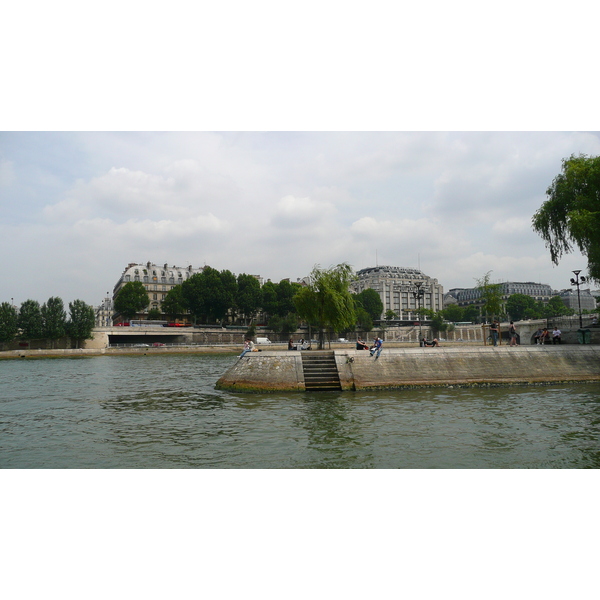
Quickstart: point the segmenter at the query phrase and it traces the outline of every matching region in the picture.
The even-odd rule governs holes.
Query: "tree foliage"
[[[206,322],[222,322],[230,309],[234,306],[237,289],[237,281],[235,277],[230,271],[226,270],[220,272],[210,266],[206,266],[203,271],[192,276],[181,285],[184,302],[186,306],[195,317]]]
[[[176,285],[167,292],[161,304],[161,310],[163,314],[175,321],[179,316],[184,314],[186,310],[185,301],[182,292],[182,285]]]
[[[545,307],[545,317],[549,318],[566,315],[567,316],[574,314],[574,310],[566,305],[560,296],[552,296]]]
[[[14,306],[7,302],[3,302],[0,306],[0,344],[8,343],[14,340],[18,332],[18,313]]]
[[[440,332],[444,332],[448,330],[449,324],[445,322],[441,311],[434,314],[431,320],[431,327],[438,336]]]
[[[484,313],[493,317],[500,315],[502,308],[502,288],[501,284],[494,284],[490,283],[490,270],[481,278],[476,280],[477,282],[477,287],[481,293],[483,301],[482,309]]]
[[[43,324],[43,337],[50,340],[53,343],[66,335],[67,321],[67,317],[62,298],[55,297],[51,297],[41,308],[41,312]]]
[[[279,282],[276,287],[277,305],[276,314],[283,317],[296,312],[296,309],[293,300],[295,294],[299,292],[302,287],[300,284],[284,279]]]
[[[138,281],[126,283],[117,294],[114,304],[115,310],[123,316],[125,320],[129,320],[136,316],[136,314],[146,309],[150,302],[147,291],[142,283]]]
[[[298,327],[298,317],[296,313],[289,312],[287,316],[283,317],[276,315],[271,318],[268,323],[268,328],[274,332],[284,334],[291,334],[295,332]]]
[[[385,320],[388,321],[388,322],[398,318],[398,314],[394,311],[391,309],[387,309],[385,312]]]
[[[28,299],[21,304],[18,317],[18,326],[20,330],[20,338],[26,340],[39,339],[43,337],[43,323],[40,304],[35,300]]]
[[[563,254],[571,252],[575,246],[588,258],[588,276],[600,282],[600,157],[591,157],[581,154],[562,161],[562,172],[556,176],[546,192],[548,198],[534,216],[532,220],[533,228],[543,239],[550,251],[552,261],[557,264]]]
[[[296,307],[294,303],[294,297],[303,287],[299,284],[285,279],[276,284],[268,280],[261,288],[261,295],[260,306],[266,314],[269,321],[273,317],[277,316],[285,319],[291,313],[296,313]]]
[[[69,303],[69,319],[67,325],[67,334],[76,341],[78,348],[81,340],[89,339],[93,339],[93,330],[95,326],[95,315],[93,307],[78,299]]]
[[[361,331],[368,332],[372,330],[374,326],[371,316],[361,305],[356,306],[356,310],[357,326]]]
[[[383,312],[383,303],[378,292],[372,288],[368,288],[354,296],[356,303],[369,313],[371,317],[372,321],[380,320]]]
[[[526,318],[526,316],[528,309],[535,309],[536,301],[531,296],[518,293],[513,294],[507,299],[505,308],[511,319],[517,321]]]
[[[480,309],[475,305],[474,304],[464,307],[463,321],[467,322],[477,322],[480,316]]]
[[[329,269],[321,269],[317,264],[313,269],[309,278],[309,284],[301,289],[294,297],[294,303],[299,316],[319,328],[319,347],[323,348],[324,330],[343,331],[354,327],[356,323],[356,315],[353,297],[349,290],[349,285],[353,278],[353,270],[348,264],[343,263]]]
[[[448,321],[453,322],[461,322],[465,321],[465,312],[464,308],[459,306],[456,304],[451,304],[442,310],[443,317]]]
[[[261,289],[261,306],[264,312],[269,316],[275,316],[278,312],[278,302],[276,285],[270,281],[264,283]]]
[[[261,305],[261,291],[260,284],[257,278],[252,275],[244,274],[239,274],[237,278],[237,294],[235,300],[235,304],[239,311],[244,317],[244,323],[247,324],[249,318],[251,319]]]

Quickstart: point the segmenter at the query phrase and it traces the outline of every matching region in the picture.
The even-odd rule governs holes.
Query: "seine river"
[[[237,358],[230,355],[157,355],[0,361],[0,467],[6,469],[160,469],[173,468],[218,469],[519,469],[600,468],[600,383],[481,389],[434,389],[336,393],[236,394],[215,390],[215,382]]]

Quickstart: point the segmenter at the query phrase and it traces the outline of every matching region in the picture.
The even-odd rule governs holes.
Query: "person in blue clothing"
[[[492,339],[493,346],[497,346],[498,341],[499,329],[499,325],[498,321],[494,319],[491,325],[490,326],[490,332]]]
[[[249,352],[254,351],[254,345],[253,341],[249,338],[246,338],[244,345],[244,348],[242,352],[239,356],[239,358],[242,358],[245,354]]]
[[[376,336],[373,347],[370,349],[370,353],[372,357],[374,354],[376,359],[378,358],[381,352],[382,348],[382,342],[381,338],[377,337]]]

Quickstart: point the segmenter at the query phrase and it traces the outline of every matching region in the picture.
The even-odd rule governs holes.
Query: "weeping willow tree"
[[[349,286],[354,277],[352,267],[345,263],[343,263],[329,269],[321,269],[317,264],[309,276],[309,284],[297,292],[293,299],[299,317],[312,325],[316,325],[319,330],[319,349],[324,348],[324,331],[327,329],[335,331],[341,331],[355,327],[356,321],[356,313],[353,297],[349,290]]]
[[[562,255],[571,252],[575,246],[588,258],[588,275],[596,281],[600,281],[600,157],[589,157],[585,155],[573,156],[562,160],[562,172],[556,176],[546,193],[548,198],[535,214],[532,220],[533,229],[542,237],[550,251],[551,259],[557,265]]]

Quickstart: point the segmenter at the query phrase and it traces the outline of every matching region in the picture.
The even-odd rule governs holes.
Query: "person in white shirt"
[[[553,331],[552,334],[552,340],[553,344],[557,344],[555,343],[561,344],[561,331],[555,326]]]

